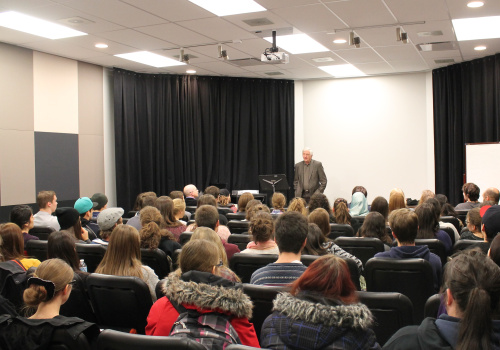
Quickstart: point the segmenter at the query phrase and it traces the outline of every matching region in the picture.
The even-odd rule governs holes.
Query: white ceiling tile
[[[235,74],[242,72],[242,69],[228,63],[218,61],[216,62],[209,62],[197,64],[198,67],[212,71],[223,75],[232,73]]]
[[[283,28],[292,26],[287,21],[270,11],[264,12],[242,14],[229,16],[224,17],[225,20],[234,24],[239,27],[244,29],[251,33],[255,33],[256,31],[260,31],[273,30],[279,28]],[[264,18],[273,23],[272,24],[255,26],[248,25],[244,20],[262,19]]]
[[[393,68],[386,62],[376,62],[374,63],[356,64],[356,68],[357,68],[367,75],[386,74],[394,72]]]
[[[387,61],[398,60],[417,60],[422,58],[416,48],[412,45],[407,44],[405,45],[390,46],[380,47],[374,48],[375,51]]]
[[[428,21],[424,24],[420,24],[408,26],[405,26],[404,29],[408,34],[413,44],[417,44],[435,42],[456,41],[456,38],[452,24],[450,20],[444,21]],[[444,35],[422,37],[417,35],[420,32],[431,32],[434,31],[441,31]]]
[[[273,12],[284,18],[296,28],[302,32],[333,31],[333,29],[347,27],[323,4],[318,4],[316,5],[311,5],[296,7],[289,7],[276,9]]]
[[[286,70],[291,78],[299,80],[323,78],[333,78],[331,75],[318,68],[314,68],[313,67],[309,68],[289,69]]]
[[[196,45],[205,43],[209,42],[213,42],[213,39],[207,37],[173,23],[172,23],[136,28],[136,30],[145,34],[173,43],[177,46],[183,46]]]
[[[136,51],[136,48],[121,44],[111,40],[102,37],[98,37],[93,35],[86,35],[72,38],[58,39],[62,43],[67,43],[70,45],[76,45],[89,50],[92,50],[98,54],[105,54],[112,55]],[[99,49],[94,46],[98,43],[104,43],[108,45],[108,48],[104,49]]]
[[[49,42],[39,42],[27,43],[23,45],[34,50],[53,54],[58,55],[64,57],[70,58],[74,55],[78,55],[81,59],[97,56],[101,55],[93,50],[87,49],[74,45],[66,43],[59,41],[52,40]]]
[[[449,19],[449,12],[446,4],[446,0],[417,0],[419,1],[411,0],[384,0],[399,22],[409,22],[427,20],[445,20]]]
[[[162,49],[169,48],[177,46],[177,45],[139,32],[131,29],[126,30],[122,30],[116,31],[99,33],[101,34],[99,35],[107,39],[112,40],[119,43],[142,50],[147,50]]]
[[[387,62],[398,72],[405,72],[420,71],[424,71],[429,70],[428,64],[424,61],[420,60],[413,61],[406,60],[402,61],[395,61]]]
[[[448,1],[448,5],[450,14],[452,19],[468,18],[475,17],[482,17],[491,16],[494,14],[500,14],[500,1],[490,0],[484,1],[484,6],[477,8],[470,8],[466,6],[468,1]]]
[[[209,17],[215,17],[215,15],[198,6],[187,0],[166,0],[168,1],[160,0],[121,0],[121,1],[163,18],[171,22],[180,21],[198,19]]]
[[[376,62],[380,62],[384,60],[371,48],[355,48],[348,50],[335,51],[335,53],[347,62],[351,64],[363,63]]]
[[[257,37],[255,35],[229,22],[222,18],[214,17],[216,18],[209,18],[190,21],[183,21],[180,25],[193,31],[204,35],[216,41],[223,41],[237,39],[243,40],[244,39],[252,39]]]
[[[317,4],[321,1],[317,0],[255,0],[255,1],[268,10],[273,9],[285,7],[290,7],[306,5],[311,4]]]
[[[395,22],[395,19],[381,0],[351,0],[349,1],[340,1],[327,3],[326,6],[351,27],[356,27],[376,25],[386,24]]]

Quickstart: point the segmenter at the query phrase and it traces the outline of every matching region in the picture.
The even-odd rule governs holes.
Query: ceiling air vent
[[[243,22],[250,26],[262,26],[274,24],[275,23],[266,18],[254,18],[256,19],[251,19],[243,20]]]
[[[277,71],[273,72],[265,72],[266,75],[273,76],[284,75],[284,73]]]
[[[453,59],[437,59],[433,61],[437,64],[446,64],[455,63],[455,60]]]
[[[227,61],[227,62],[240,67],[253,66],[261,65],[265,65],[266,63],[259,60],[255,58],[245,58],[243,59],[236,59]]]
[[[450,42],[441,42],[425,43],[416,45],[419,49],[421,51],[426,51],[424,52],[433,51],[442,51],[457,50],[458,46],[457,42],[452,41],[454,42],[448,41]]]
[[[443,32],[439,30],[435,30],[437,31],[429,31],[419,32],[416,34],[420,37],[438,36],[442,36],[443,34]]]

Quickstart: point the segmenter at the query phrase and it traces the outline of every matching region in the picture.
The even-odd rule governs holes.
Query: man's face
[[[307,150],[302,152],[303,159],[306,164],[309,164],[311,162],[312,156],[310,151]]]
[[[57,208],[58,203],[57,200],[57,196],[54,195],[53,201],[49,203],[49,207],[51,208],[52,212],[55,212]]]
[[[198,198],[199,194],[199,192],[197,188],[195,188],[191,193],[191,194],[194,198]]]

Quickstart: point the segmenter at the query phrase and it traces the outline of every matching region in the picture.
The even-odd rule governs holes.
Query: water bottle
[[[80,270],[84,272],[87,272],[87,266],[84,260],[85,259],[80,259]]]

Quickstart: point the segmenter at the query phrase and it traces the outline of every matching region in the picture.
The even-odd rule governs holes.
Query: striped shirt
[[[302,263],[271,263],[266,266],[260,268],[253,273],[251,277],[250,283],[258,285],[281,286],[287,285],[293,282],[302,275],[306,268]]]

